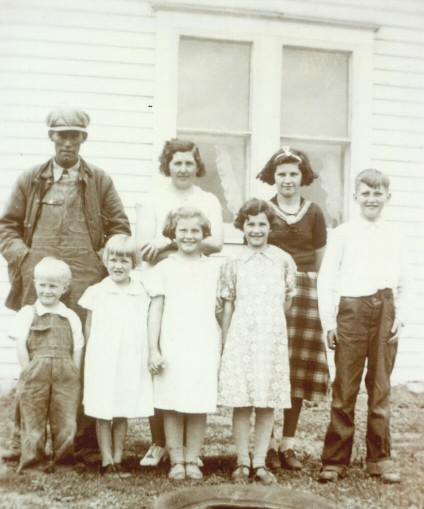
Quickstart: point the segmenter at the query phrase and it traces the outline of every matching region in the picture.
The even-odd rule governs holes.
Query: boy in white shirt
[[[356,177],[354,198],[360,209],[360,217],[337,227],[330,238],[318,278],[318,297],[322,326],[327,335],[328,348],[335,350],[336,375],[332,392],[331,420],[326,434],[322,456],[322,467],[319,477],[320,482],[334,481],[347,475],[352,450],[354,430],[354,411],[366,360],[367,366],[365,381],[368,394],[368,413],[366,443],[367,449],[367,471],[370,475],[379,477],[386,482],[400,482],[400,476],[391,458],[391,447],[389,421],[390,376],[395,362],[398,337],[403,325],[406,305],[405,298],[406,270],[403,252],[404,243],[395,225],[382,220],[381,213],[390,198],[388,177],[377,170],[369,169],[363,171]]]
[[[37,463],[45,458],[46,428],[49,422],[52,437],[53,453],[52,461],[47,466],[46,472],[52,471],[56,461],[68,461],[72,459],[74,450],[74,439],[77,427],[77,412],[80,399],[80,370],[82,351],[84,344],[81,322],[77,314],[59,300],[68,289],[71,281],[71,270],[65,262],[52,257],[45,257],[34,267],[34,284],[38,300],[32,305],[26,305],[17,313],[14,326],[9,335],[16,343],[18,357],[22,370],[17,389],[17,396],[21,419],[21,452],[18,472],[27,466]]]

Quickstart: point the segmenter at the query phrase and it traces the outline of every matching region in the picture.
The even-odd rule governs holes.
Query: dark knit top
[[[292,256],[296,263],[298,271],[303,272],[311,272],[315,271],[315,250],[322,248],[326,245],[327,233],[323,212],[317,204],[307,201],[301,198],[300,208],[296,214],[288,214],[279,208],[277,200],[277,195],[270,200],[273,205],[274,211],[276,215],[268,241],[271,244],[281,248]]]

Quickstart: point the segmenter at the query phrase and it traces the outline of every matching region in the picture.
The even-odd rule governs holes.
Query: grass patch
[[[336,503],[339,508],[354,509],[424,509],[424,394],[411,393],[405,386],[398,386],[392,390],[392,432],[393,454],[399,465],[402,475],[402,482],[398,485],[387,485],[367,476],[365,472],[365,446],[366,394],[360,393],[356,415],[357,429],[349,477],[334,484],[321,484],[316,481],[320,466],[320,454],[329,416],[329,401],[318,406],[304,406],[300,419],[297,436],[297,448],[305,467],[303,471],[294,473],[281,470],[277,473],[278,482],[282,487],[322,496]],[[167,480],[167,466],[156,469],[143,469],[137,464],[149,445],[149,431],[147,419],[130,421],[125,463],[133,474],[131,478],[123,480],[106,480],[100,477],[95,469],[76,471],[71,467],[60,467],[54,474],[47,474],[36,468],[25,470],[20,474],[15,473],[16,464],[0,464],[0,508],[5,509],[58,509],[149,508],[157,495],[176,489],[176,485]],[[209,415],[207,433],[202,455],[205,464],[203,485],[215,485],[231,482],[229,475],[234,465],[235,453],[231,431],[231,412],[227,409],[219,409],[215,415]],[[12,411],[13,395],[0,397],[0,452],[7,448],[12,426]],[[183,481],[177,487],[199,486],[195,481]],[[277,434],[281,433],[281,410],[277,414]]]

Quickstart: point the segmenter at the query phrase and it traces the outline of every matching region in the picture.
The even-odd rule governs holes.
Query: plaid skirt
[[[291,396],[317,402],[323,400],[328,393],[329,385],[329,374],[326,351],[319,315],[316,284],[317,284],[317,274],[313,272],[297,272],[296,293],[287,316],[287,323],[289,343],[290,376],[291,388]]]

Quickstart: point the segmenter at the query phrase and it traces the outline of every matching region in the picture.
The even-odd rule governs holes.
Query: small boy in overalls
[[[16,341],[18,358],[22,370],[17,389],[17,394],[21,416],[21,456],[17,471],[20,472],[24,467],[37,463],[45,458],[46,432],[48,423],[50,427],[53,450],[52,460],[47,467],[51,471],[55,462],[71,460],[73,453],[74,441],[77,425],[77,411],[80,399],[80,370],[82,350],[84,343],[81,322],[75,312],[65,306],[60,299],[69,287],[72,275],[69,266],[61,260],[51,257],[45,257],[34,267],[34,284],[38,300],[32,305],[26,305],[17,313],[14,326],[8,336]]]
[[[328,347],[335,350],[336,377],[333,383],[331,417],[325,439],[322,457],[322,468],[318,478],[322,482],[334,481],[347,475],[352,451],[354,432],[354,410],[364,370],[366,369],[365,383],[368,395],[368,411],[366,441],[366,468],[369,475],[379,477],[383,482],[394,483],[400,481],[400,475],[391,457],[390,422],[389,398],[390,394],[390,377],[396,357],[398,338],[406,316],[408,283],[406,258],[404,250],[405,243],[396,225],[382,220],[382,212],[390,197],[388,176],[377,170],[367,169],[356,176],[354,198],[360,210],[360,217],[339,226],[332,233],[318,277],[318,297],[322,325],[327,334]]]

